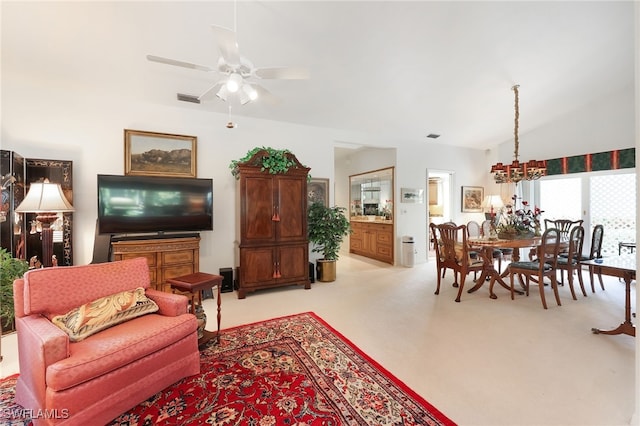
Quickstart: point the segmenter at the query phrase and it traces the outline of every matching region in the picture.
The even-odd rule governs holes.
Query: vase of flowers
[[[540,224],[540,219],[543,212],[539,207],[535,206],[531,208],[529,203],[516,195],[511,196],[512,202],[504,206],[500,221],[497,227],[498,237],[504,239],[531,238],[535,236],[539,236],[541,231]],[[517,205],[520,200],[520,206]]]

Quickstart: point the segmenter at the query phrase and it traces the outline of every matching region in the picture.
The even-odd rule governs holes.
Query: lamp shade
[[[487,209],[498,209],[504,207],[504,205],[502,199],[499,195],[487,195],[484,200],[483,203],[483,207]]]
[[[46,178],[44,182],[39,182],[31,183],[29,191],[21,204],[14,210],[19,213],[33,213],[56,212],[70,212],[75,211],[73,207],[65,197],[59,184],[50,183]]]

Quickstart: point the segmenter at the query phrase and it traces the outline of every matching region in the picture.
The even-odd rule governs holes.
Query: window
[[[589,180],[590,206],[589,210],[591,225],[602,224],[604,228],[603,255],[618,254],[618,242],[636,242],[636,195],[635,174],[615,174],[611,175],[592,176]]]
[[[629,173],[627,168],[624,173],[614,172],[583,173],[569,177],[549,177],[539,181],[538,189],[540,208],[544,211],[542,219],[583,219],[586,233],[585,237],[584,252],[590,249],[591,231],[595,225],[600,224],[604,225],[604,237],[602,251],[603,256],[618,255],[618,242],[636,242],[636,194],[635,173]]]

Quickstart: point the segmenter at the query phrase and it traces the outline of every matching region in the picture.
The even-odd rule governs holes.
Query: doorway
[[[453,205],[452,188],[454,172],[443,170],[427,170],[427,193],[428,207],[426,210],[427,248],[426,246],[427,262],[435,253],[431,236],[430,223],[441,224],[451,220]]]

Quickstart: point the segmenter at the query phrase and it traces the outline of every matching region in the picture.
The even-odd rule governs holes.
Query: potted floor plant
[[[22,277],[29,267],[28,263],[23,260],[13,258],[11,254],[3,248],[0,251],[0,312],[1,330],[5,331],[14,331],[14,314],[13,291],[13,281],[18,278]]]
[[[338,206],[330,207],[318,202],[311,205],[308,211],[308,233],[309,241],[314,244],[312,252],[323,253],[323,258],[318,260],[318,280],[324,282],[330,282],[336,280],[336,262],[338,258],[338,253],[343,240],[351,231],[350,224],[345,214],[346,209]]]

